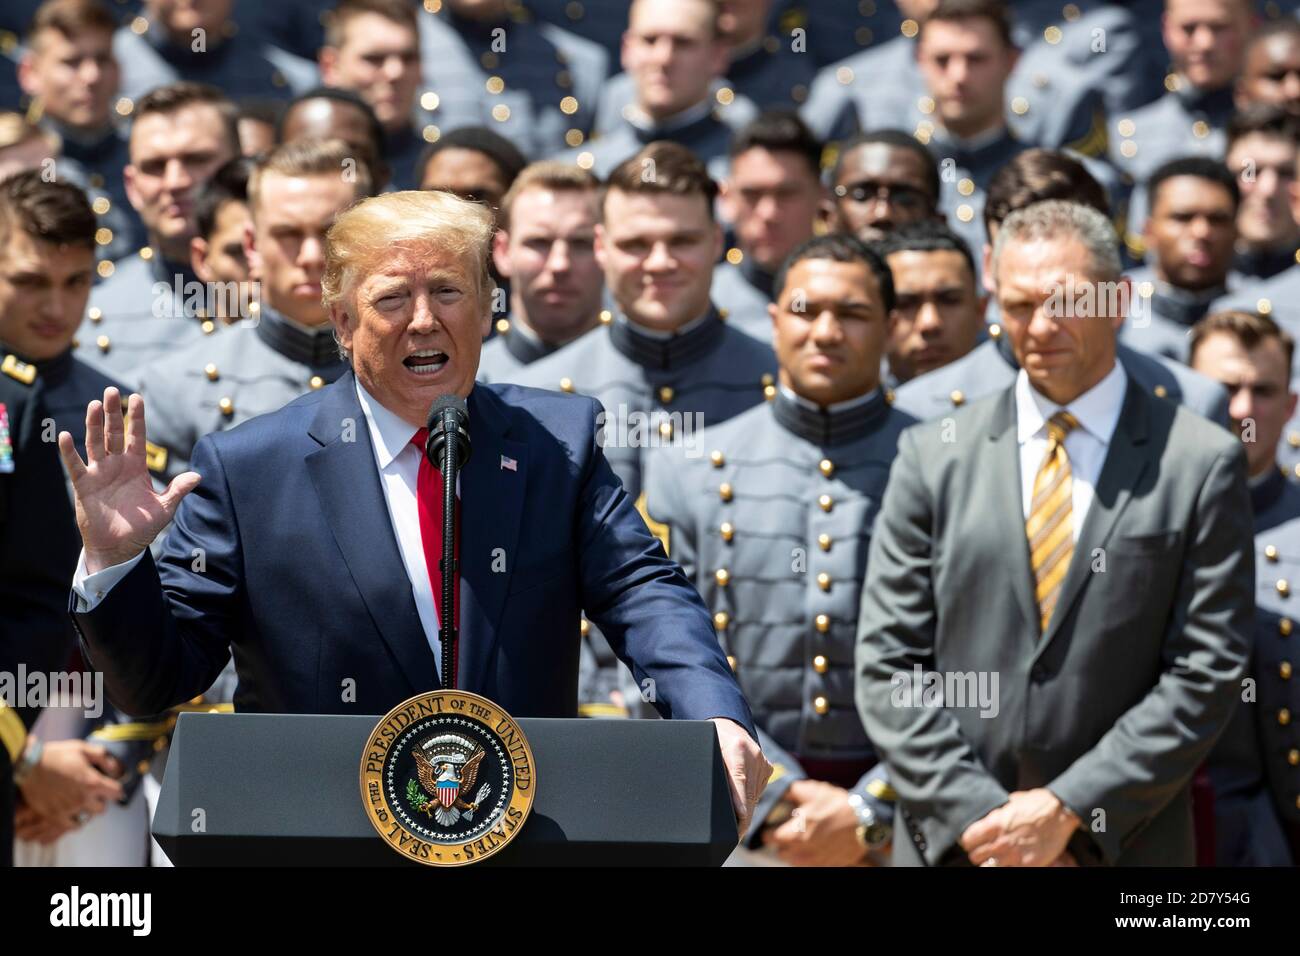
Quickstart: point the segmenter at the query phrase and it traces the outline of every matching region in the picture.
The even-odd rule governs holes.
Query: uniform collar
[[[1162,281],[1156,281],[1150,305],[1161,315],[1187,327],[1191,326],[1204,317],[1212,303],[1226,293],[1226,286],[1220,285],[1207,290],[1193,291],[1182,289]]]
[[[889,407],[882,390],[878,387],[857,398],[827,406],[821,406],[798,395],[784,386],[780,386],[772,403],[772,412],[777,422],[787,430],[819,446],[844,444],[861,438],[878,428],[887,415]]]
[[[947,158],[952,158],[960,168],[991,168],[1001,165],[1001,160],[1024,147],[1007,126],[1001,128],[969,138],[959,138],[945,130],[936,129],[931,141],[932,149]]]
[[[328,323],[314,330],[293,322],[264,303],[261,307],[260,318],[255,328],[260,339],[271,348],[293,361],[312,367],[338,365],[340,374],[345,368],[345,364],[339,353],[332,327]]]
[[[1284,271],[1297,263],[1298,252],[1293,246],[1273,249],[1249,249],[1238,252],[1234,260],[1235,271],[1251,279],[1263,279],[1270,278]]]
[[[556,351],[561,346],[545,342],[523,323],[517,320],[509,322],[505,331],[500,334],[507,352],[522,364],[527,365]]]
[[[37,361],[27,358],[15,350],[0,342],[0,357],[11,354],[24,363],[35,367],[40,378],[49,386],[54,386],[66,379],[73,369],[74,363],[74,349],[70,347],[60,354],[49,359]]]
[[[747,281],[768,300],[774,300],[774,275],[761,267],[753,257],[745,255],[740,264],[739,270]]]
[[[1015,388],[1018,442],[1022,445],[1041,432],[1050,417],[1058,411],[1067,410],[1077,419],[1080,427],[1104,444],[1109,445],[1119,420],[1127,388],[1127,375],[1117,359],[1108,374],[1096,385],[1063,407],[1040,394],[1030,385],[1027,373],[1022,370],[1018,373]]]
[[[1235,109],[1233,89],[1231,85],[1220,89],[1208,90],[1196,87],[1182,77],[1181,82],[1173,95],[1187,111],[1207,114],[1211,117],[1221,119],[1226,122]]]
[[[1249,487],[1253,514],[1257,516],[1265,512],[1275,504],[1286,489],[1287,479],[1284,473],[1277,467],[1270,467],[1264,474],[1257,479],[1250,480]]]
[[[89,133],[77,130],[47,116],[41,120],[39,126],[56,134],[61,140],[63,154],[79,161],[88,161],[101,160],[122,142],[117,129],[110,123],[100,130]]]
[[[721,340],[725,332],[725,325],[712,304],[703,316],[670,333],[657,332],[634,324],[620,314],[610,325],[611,342],[618,351],[632,361],[644,367],[667,370],[695,361],[712,350]]]
[[[713,114],[711,101],[705,99],[699,103],[663,120],[655,121],[636,107],[628,111],[627,121],[640,141],[647,143],[662,139],[679,140],[716,123]]]

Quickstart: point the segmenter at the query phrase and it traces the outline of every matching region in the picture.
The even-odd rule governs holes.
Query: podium
[[[421,866],[386,846],[364,814],[360,786],[361,751],[380,718],[363,716],[183,713],[177,723],[153,825],[153,835],[176,866]],[[477,865],[719,866],[737,845],[738,833],[714,725],[707,721],[552,719],[518,719],[534,754],[537,784],[535,801],[522,831],[506,848]]]

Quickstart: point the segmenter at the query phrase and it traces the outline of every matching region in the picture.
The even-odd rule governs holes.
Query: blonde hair
[[[347,176],[354,187],[354,196],[361,199],[373,193],[373,179],[369,163],[372,159],[365,155],[358,155],[358,151],[339,138],[294,140],[277,146],[255,164],[248,181],[247,190],[250,210],[256,215],[264,176],[269,172],[288,178],[328,175]]]
[[[326,308],[342,300],[355,282],[358,274],[403,248],[418,255],[422,249],[433,247],[471,261],[483,304],[488,305],[493,284],[488,268],[488,260],[494,229],[493,213],[482,204],[464,200],[445,190],[388,192],[360,201],[339,215],[327,234],[325,270],[322,279],[322,300]]]
[[[522,193],[531,189],[543,189],[555,192],[589,192],[593,200],[593,211],[595,211],[595,200],[601,181],[590,172],[570,163],[557,160],[544,160],[530,164],[519,173],[501,201],[499,211],[499,223],[502,229],[508,230],[511,225],[511,217],[514,204]]]

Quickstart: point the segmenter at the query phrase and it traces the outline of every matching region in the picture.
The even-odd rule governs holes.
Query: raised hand
[[[69,433],[61,432],[58,437],[59,451],[73,485],[77,521],[86,555],[86,571],[93,573],[124,562],[143,552],[172,518],[182,498],[200,483],[200,474],[191,471],[176,476],[162,494],[155,493],[146,464],[145,400],[139,395],[130,395],[125,419],[117,388],[105,389],[103,401],[93,401],[87,406],[86,423],[87,461],[83,462]]]

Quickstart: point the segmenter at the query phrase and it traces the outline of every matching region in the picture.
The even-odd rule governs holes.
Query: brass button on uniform
[[[768,373],[764,373],[761,377],[760,381],[763,386],[770,386],[774,384],[775,380],[772,374]]]
[[[101,352],[106,353],[110,350],[110,341],[109,337],[105,335],[97,336],[96,345]]]
[[[612,322],[612,312],[609,310],[601,310],[598,316],[599,321],[603,324],[608,324]]]
[[[204,320],[200,326],[201,332],[205,335],[210,335],[216,331],[216,324],[211,320]]]
[[[313,390],[318,390],[325,385],[324,379],[318,375],[313,375],[309,381],[309,387]]]
[[[659,389],[659,398],[662,403],[668,403],[672,402],[675,393],[673,388],[669,386],[664,386]]]
[[[737,661],[735,657],[731,655],[727,655],[727,659],[730,669],[734,672],[737,668]]]
[[[731,501],[733,496],[733,490],[731,484],[725,482],[719,486],[719,494],[722,501],[727,502]]]
[[[1279,666],[1279,676],[1284,680],[1288,680],[1291,678],[1293,670],[1292,665],[1289,661],[1283,660]]]
[[[1264,550],[1265,556],[1269,561],[1274,562],[1278,561],[1278,551],[1276,547],[1272,545],[1267,545]]]
[[[511,328],[509,320],[503,318],[496,321],[495,326],[497,333],[503,335],[508,334]]]
[[[232,399],[228,397],[222,397],[219,402],[219,409],[224,416],[229,416],[233,414],[234,406]]]
[[[710,454],[710,461],[714,468],[719,468],[724,465],[725,461],[723,453],[719,450],[713,450]]]
[[[734,535],[734,526],[729,522],[723,522],[719,528],[720,534],[724,542],[730,543],[733,539]]]
[[[830,460],[824,458],[819,463],[818,467],[821,474],[826,477],[829,478],[834,474],[834,465]]]
[[[1289,582],[1285,579],[1279,579],[1276,584],[1276,589],[1279,594],[1283,596],[1289,596]]]
[[[818,654],[813,659],[813,667],[816,673],[821,674],[825,674],[828,669],[828,661],[826,656]]]
[[[775,399],[777,392],[776,386],[771,385],[766,385],[763,389],[763,396],[766,401],[771,401]]]
[[[829,710],[829,703],[826,697],[818,695],[813,701],[813,707],[815,712],[819,715],[825,715]]]
[[[661,437],[667,440],[672,438],[673,434],[673,425],[671,421],[665,421],[660,423],[658,431]]]
[[[830,551],[832,544],[832,539],[830,535],[825,533],[823,533],[818,536],[818,544],[823,551]]]
[[[565,377],[560,380],[559,386],[562,392],[571,393],[574,391],[574,386],[572,381],[569,377]]]
[[[959,389],[957,390],[953,390],[950,395],[950,400],[954,406],[960,406],[964,404],[965,398],[964,393]]]
[[[1194,136],[1199,139],[1204,139],[1210,134],[1210,126],[1205,120],[1196,120],[1192,126],[1192,132]]]
[[[1291,718],[1291,714],[1288,708],[1282,708],[1278,711],[1277,720],[1280,725],[1285,726],[1289,725]]]
[[[1167,388],[1163,385],[1156,385],[1153,390],[1155,395],[1160,398],[1166,398],[1168,393]]]
[[[828,615],[824,614],[818,614],[814,620],[816,630],[820,633],[828,633],[830,625],[830,619]]]
[[[1300,749],[1290,749],[1287,756],[1287,762],[1292,766],[1300,766]]]
[[[713,622],[716,630],[724,630],[728,627],[729,621],[729,614],[724,611],[718,611],[713,616]]]
[[[830,495],[823,494],[818,497],[818,504],[824,512],[829,512],[833,509],[834,501]]]
[[[87,316],[92,323],[98,323],[102,321],[103,315],[102,310],[97,307],[90,307],[87,312]],[[1300,435],[1296,437],[1300,440]]]
[[[1300,448],[1300,432],[1292,431],[1288,433],[1287,440],[1288,444],[1293,448]]]
[[[822,591],[827,592],[831,589],[831,578],[829,574],[825,572],[817,574],[817,581],[818,585]]]
[[[203,370],[208,380],[214,382],[218,380],[220,376],[217,366],[212,363],[208,363]]]
[[[1278,623],[1279,634],[1284,637],[1288,636],[1292,633],[1293,625],[1289,618],[1281,618]]]
[[[590,628],[589,622],[585,617],[581,619],[580,626],[580,632],[583,637],[585,637],[589,634]]]
[[[719,568],[715,573],[715,581],[719,586],[724,587],[728,585],[730,580],[730,572],[725,568]]]

